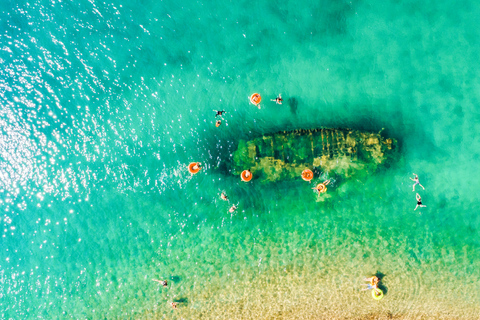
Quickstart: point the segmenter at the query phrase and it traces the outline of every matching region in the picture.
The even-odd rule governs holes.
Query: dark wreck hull
[[[265,181],[276,181],[284,179],[301,179],[301,173],[306,168],[339,176],[349,177],[360,171],[372,171],[386,161],[394,148],[395,140],[383,137],[380,133],[363,132],[358,130],[321,128],[319,129],[284,131],[255,138],[251,140],[240,140],[237,149],[233,154],[233,174],[239,174],[244,170],[249,169],[255,178]]]

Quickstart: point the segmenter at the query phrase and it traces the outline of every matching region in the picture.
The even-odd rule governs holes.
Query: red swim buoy
[[[188,165],[188,170],[191,174],[195,174],[199,172],[201,170],[200,163],[196,162],[193,162]]]
[[[301,174],[303,180],[307,181],[311,181],[313,178],[313,173],[310,169],[306,169],[302,172],[302,176]]]
[[[258,105],[261,101],[261,97],[260,94],[256,93],[254,93],[250,98],[250,102],[255,105],[258,106]]]
[[[244,170],[241,174],[241,180],[245,182],[249,182],[252,179],[253,175],[249,170]]]

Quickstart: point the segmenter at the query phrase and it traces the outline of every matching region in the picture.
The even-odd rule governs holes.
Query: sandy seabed
[[[453,269],[441,259],[434,263],[425,263],[402,255],[397,257],[385,254],[383,261],[377,261],[378,254],[362,259],[362,250],[357,250],[352,246],[344,247],[340,256],[340,251],[332,251],[329,256],[319,245],[306,248],[293,254],[281,249],[285,244],[266,243],[262,248],[269,251],[269,257],[254,267],[250,261],[219,264],[205,272],[199,269],[191,273],[197,275],[189,286],[185,285],[174,287],[162,296],[162,301],[158,301],[153,310],[137,315],[137,319],[473,319],[480,319],[480,306],[476,274],[470,274],[461,270],[458,265]],[[381,272],[382,279],[380,287],[386,293],[381,301],[374,300],[370,291],[362,291],[363,277],[376,272]],[[174,310],[169,304],[172,300],[178,302],[178,309]],[[215,260],[215,254],[212,250],[211,255]],[[218,252],[217,259],[221,259]]]
[[[269,277],[259,276],[256,280],[256,284],[251,286],[241,285],[218,285],[215,290],[198,295],[186,303],[179,299],[179,308],[175,310],[171,309],[166,302],[156,313],[146,313],[138,318],[153,319],[360,319],[480,319],[480,307],[472,302],[466,302],[451,296],[447,299],[430,294],[426,291],[416,296],[409,296],[407,290],[399,290],[389,289],[382,301],[375,301],[372,297],[370,291],[364,292],[351,288],[347,282],[338,286],[333,279],[300,279],[296,281],[287,277]],[[317,285],[317,280],[323,280],[323,285]],[[437,287],[430,291],[442,290]],[[217,297],[213,297],[216,290]],[[201,301],[210,301],[202,304]]]

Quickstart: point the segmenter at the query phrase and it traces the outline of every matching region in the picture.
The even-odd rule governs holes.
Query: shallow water
[[[476,24],[480,9],[474,1],[448,2],[273,2],[258,2],[253,13],[250,3],[147,1],[120,2],[70,1],[1,2],[0,68],[0,183],[3,232],[0,241],[0,316],[6,319],[29,318],[268,318],[305,319],[323,317],[339,318],[394,317],[404,318],[477,319],[480,315],[480,222],[477,197],[480,141],[474,136],[479,130],[479,32]],[[376,132],[398,139],[398,158],[382,168],[333,185],[319,200],[305,181],[287,181],[273,184],[243,183],[227,172],[227,164],[238,141],[280,130],[317,127],[345,127]],[[363,276],[380,272],[386,295],[379,303],[367,292],[360,291]],[[411,180],[414,171],[427,190],[417,189],[427,207],[416,210]],[[193,177],[185,169],[190,161],[201,161],[205,169]],[[262,93],[261,110],[250,105],[247,97],[254,92]],[[222,127],[216,128],[213,110],[226,109]],[[150,279],[168,279],[170,284],[166,290]],[[281,106],[269,101],[280,92],[285,101]],[[222,190],[229,195],[229,204],[219,199]],[[240,207],[233,215],[227,211],[232,203]],[[174,300],[180,303],[177,311],[167,305]]]

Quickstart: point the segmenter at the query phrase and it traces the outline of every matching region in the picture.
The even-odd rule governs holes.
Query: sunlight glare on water
[[[476,134],[480,129],[478,103],[479,7],[473,1],[449,2],[344,1],[262,2],[210,2],[138,1],[120,2],[19,0],[0,3],[0,223],[0,319],[41,318],[110,318],[329,319],[398,318],[479,319],[480,243],[477,191],[480,147]],[[232,155],[241,141],[280,131],[323,127],[352,129],[382,134],[397,141],[396,157],[373,172],[360,172],[350,179],[337,179],[328,172],[323,172],[310,183],[300,180],[265,183],[255,179],[245,184],[231,171]],[[374,301],[370,292],[361,291],[364,276],[382,274],[383,300]],[[415,210],[412,173],[417,173],[425,190],[416,187],[426,207]],[[311,186],[333,176],[328,192],[319,199]],[[196,176],[188,173],[187,164],[200,161],[202,169]],[[259,109],[248,102],[253,92],[263,95]],[[281,106],[272,101],[280,92],[284,100]],[[151,279],[168,280],[166,288]],[[220,199],[221,192],[228,194],[228,202]],[[215,110],[227,111],[218,119]],[[179,303],[176,311],[169,303]]]

